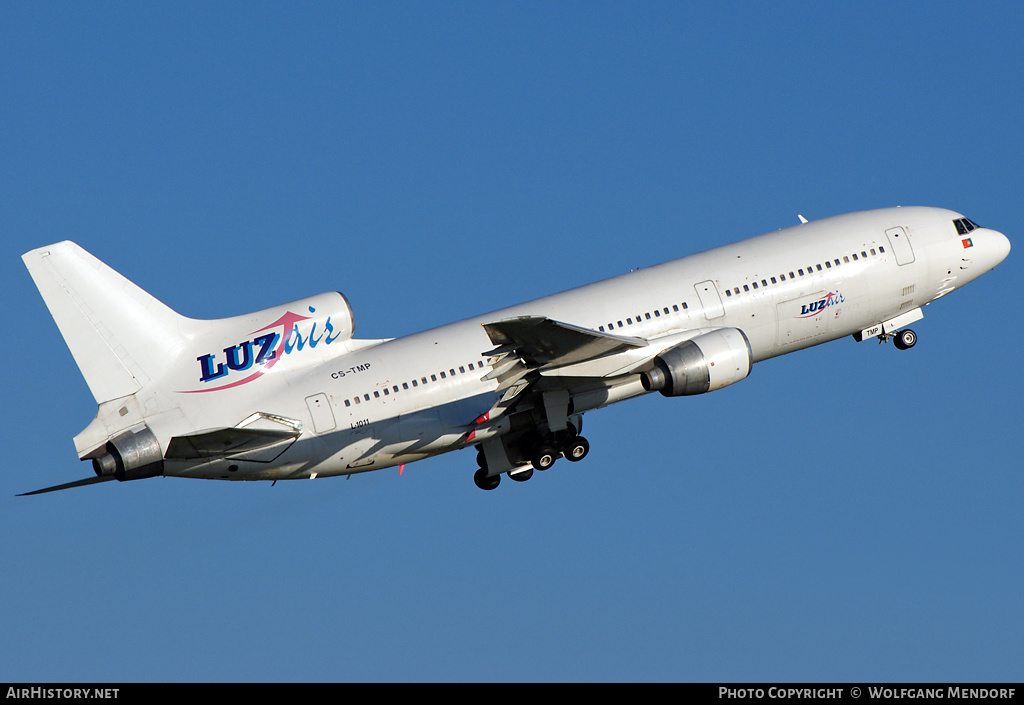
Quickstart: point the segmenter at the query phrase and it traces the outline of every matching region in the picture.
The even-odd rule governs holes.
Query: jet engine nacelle
[[[120,481],[142,479],[161,475],[163,471],[163,453],[159,441],[147,426],[140,430],[127,432],[119,435],[107,442],[102,453],[92,459],[93,468],[97,476],[102,477],[112,476]]]
[[[752,365],[752,354],[750,344],[745,334],[737,328],[724,328],[693,338],[663,352],[653,359],[653,368],[642,373],[640,379],[646,391],[659,391],[665,396],[697,395],[716,390],[747,378]]]

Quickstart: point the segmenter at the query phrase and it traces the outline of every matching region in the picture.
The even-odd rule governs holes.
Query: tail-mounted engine
[[[138,431],[124,433],[107,442],[102,454],[92,459],[93,468],[97,476],[103,478],[113,477],[120,481],[142,479],[161,475],[163,471],[163,453],[159,441],[147,426]]]
[[[747,378],[752,365],[752,354],[750,344],[745,334],[737,328],[724,328],[693,338],[663,352],[653,359],[654,368],[641,373],[641,383],[646,391],[659,391],[665,396],[697,395],[716,390]]]

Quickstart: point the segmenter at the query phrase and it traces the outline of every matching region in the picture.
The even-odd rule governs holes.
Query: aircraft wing
[[[269,413],[258,412],[251,415],[234,427],[211,429],[192,434],[172,437],[163,456],[168,459],[182,459],[189,460],[231,457],[259,462],[268,462],[282,453],[302,433],[302,424],[296,420]]]
[[[530,367],[548,367],[568,365],[632,349],[646,347],[648,342],[641,338],[614,335],[572,325],[540,316],[522,316],[483,325],[491,341],[499,347],[488,355],[514,351]]]
[[[649,343],[641,338],[613,335],[538,316],[522,316],[483,324],[485,330],[496,348],[483,354],[488,356],[492,370],[483,378],[498,380],[498,390],[502,395],[488,413],[477,419],[475,423],[494,422],[534,394],[523,394],[528,389],[549,393],[555,390],[568,390],[570,377],[605,377],[612,368],[621,368],[625,363],[619,360],[620,354],[647,348]],[[605,370],[597,371],[601,361],[606,361]]]

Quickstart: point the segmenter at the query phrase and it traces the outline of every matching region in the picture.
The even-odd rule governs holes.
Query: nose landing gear
[[[913,347],[917,341],[917,335],[913,330],[907,329],[903,329],[898,331],[883,333],[877,336],[880,344],[884,344],[892,337],[894,345],[898,350],[906,350]]]
[[[914,346],[918,340],[915,332],[909,329],[904,329],[896,333],[894,337],[894,344],[897,349],[902,350],[906,350]]]

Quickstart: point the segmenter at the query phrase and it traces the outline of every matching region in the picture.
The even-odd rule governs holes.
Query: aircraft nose
[[[992,242],[990,246],[993,252],[994,262],[993,266],[1000,263],[1006,258],[1010,251],[1011,247],[1010,240],[1002,233],[995,230],[991,231],[992,237]]]
[[[963,242],[971,244],[975,252],[972,256],[977,264],[981,265],[983,271],[989,271],[1003,261],[1009,253],[1011,246],[1009,239],[1001,232],[986,228],[979,228],[969,234],[969,237]]]

